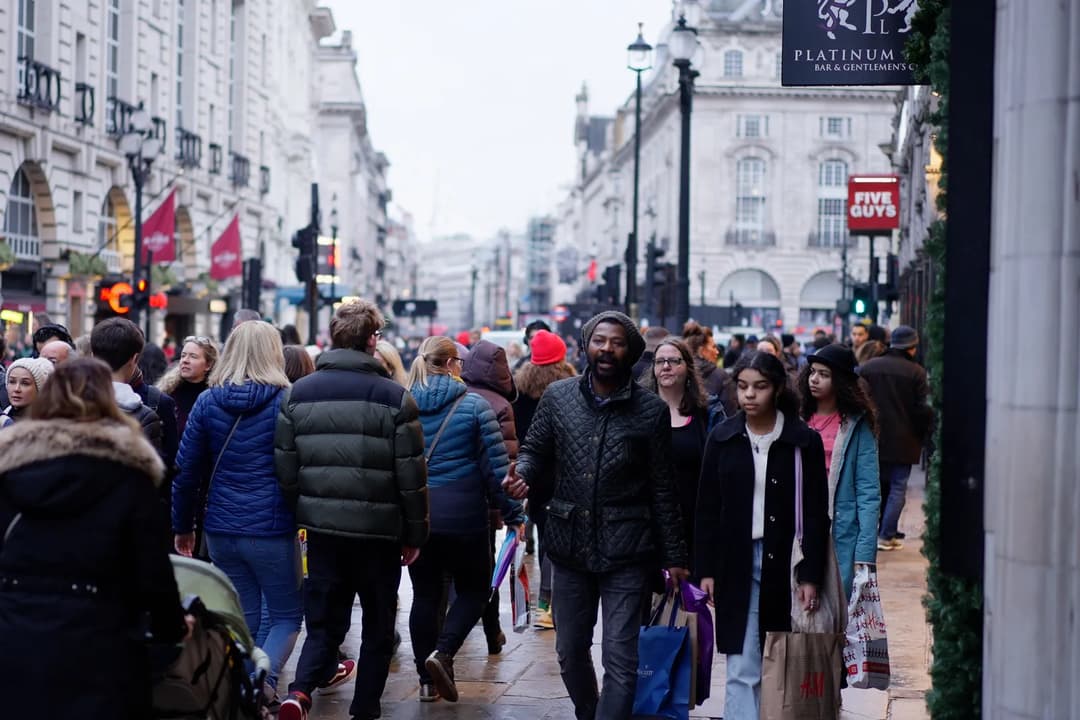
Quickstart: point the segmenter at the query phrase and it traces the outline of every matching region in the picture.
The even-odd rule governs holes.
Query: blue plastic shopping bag
[[[637,684],[633,709],[634,715],[667,718],[671,720],[687,720],[689,716],[691,677],[694,670],[688,627],[675,627],[676,612],[671,613],[669,623],[657,624],[666,603],[675,601],[671,592],[660,603],[648,626],[643,626],[639,632]]]

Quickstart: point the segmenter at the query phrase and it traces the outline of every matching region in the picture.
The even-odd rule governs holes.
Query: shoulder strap
[[[803,536],[803,468],[801,447],[795,446],[795,509],[796,539],[801,543]]]
[[[6,544],[7,541],[11,535],[15,527],[22,518],[22,511],[16,513],[8,525],[4,533],[0,547]]]
[[[425,453],[425,459],[429,460],[433,453],[451,418],[458,407],[464,399],[467,393],[464,393],[454,402],[439,428],[431,444],[427,449]]]
[[[146,405],[157,414],[162,392],[160,389],[153,385],[148,385],[147,400]]]
[[[244,415],[240,414],[234,423],[215,461],[208,484],[206,496],[208,500],[217,469],[226,449],[238,426]]]

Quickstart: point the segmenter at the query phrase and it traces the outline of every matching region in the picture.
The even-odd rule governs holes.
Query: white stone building
[[[895,91],[890,89],[840,88],[784,88],[780,86],[781,5],[763,0],[714,0],[707,2],[699,28],[700,48],[692,64],[701,74],[696,80],[691,127],[690,270],[691,304],[726,308],[733,301],[743,306],[748,327],[793,330],[831,324],[840,291],[841,249],[846,239],[846,188],[848,175],[886,172],[890,162],[879,146],[890,140]],[[633,168],[634,98],[633,92],[611,122],[588,115],[587,97],[578,96],[578,181],[559,213],[560,226],[558,258],[571,246],[580,248],[578,294],[590,284],[583,271],[594,258],[601,272],[606,265],[623,264],[630,229]],[[653,70],[643,78],[638,265],[638,286],[645,282],[645,245],[652,239],[666,251],[663,262],[676,262],[680,150],[678,75],[665,44],[673,23],[659,32]],[[849,249],[849,277],[865,279],[868,273],[868,248],[853,241]],[[590,136],[598,121],[607,128],[604,141]],[[627,86],[632,88],[633,74],[627,70]],[[562,286],[559,300],[571,294]],[[625,295],[625,270],[621,290]]]
[[[154,312],[151,339],[194,332],[217,335],[220,315],[210,312],[210,299],[228,299],[230,310],[239,306],[240,277],[218,284],[207,281],[210,247],[235,214],[239,217],[244,257],[262,258],[264,287],[281,289],[297,285],[290,237],[309,220],[310,183],[338,169],[325,163],[323,130],[334,123],[340,109],[324,99],[329,88],[348,84],[327,68],[349,53],[348,43],[322,50],[318,43],[336,31],[331,13],[310,0],[38,0],[17,0],[0,8],[0,218],[4,242],[16,254],[0,285],[4,309],[42,312],[81,335],[103,314],[94,293],[101,279],[131,277],[134,249],[134,188],[127,160],[117,145],[133,108],[141,104],[150,114],[164,147],[144,188],[143,219],[147,219],[173,188],[177,193],[176,236],[179,260],[164,273],[158,272],[155,290],[171,288],[168,310]],[[349,177],[339,210],[350,224],[341,228],[347,243],[356,237],[365,276],[376,270],[375,227],[385,227],[385,212],[371,198],[370,186],[385,195],[385,161],[366,163],[374,179]],[[260,309],[282,321],[293,321],[294,313],[268,289]],[[327,235],[331,193],[322,190],[323,228]],[[356,109],[350,105],[341,115],[354,121]],[[377,287],[364,285],[354,292],[378,292]],[[366,210],[354,222],[351,207]],[[354,106],[358,98],[342,95]]]

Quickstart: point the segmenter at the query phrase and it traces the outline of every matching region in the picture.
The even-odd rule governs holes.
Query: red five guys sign
[[[848,183],[848,230],[855,235],[861,232],[884,232],[899,228],[900,192],[899,177],[894,175],[880,176],[850,176]]]

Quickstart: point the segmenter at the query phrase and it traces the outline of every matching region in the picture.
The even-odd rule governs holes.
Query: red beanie
[[[471,333],[467,330],[463,330],[458,333],[456,337],[456,341],[461,344],[467,347],[471,344]]]
[[[565,358],[567,350],[566,344],[557,334],[544,330],[538,330],[529,341],[531,352],[531,363],[538,365],[548,365],[562,362]]]

